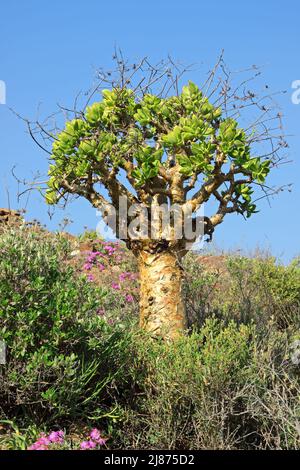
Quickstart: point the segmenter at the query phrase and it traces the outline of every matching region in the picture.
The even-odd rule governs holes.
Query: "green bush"
[[[232,321],[227,325],[217,319],[207,319],[199,334],[195,332],[173,344],[153,343],[141,339],[136,345],[135,361],[131,365],[132,386],[135,390],[135,399],[130,401],[127,396],[123,403],[124,416],[123,422],[118,424],[113,433],[114,445],[121,448],[168,449],[269,449],[300,448],[299,420],[300,412],[299,394],[300,390],[299,369],[289,361],[289,336],[284,332],[275,332],[272,328],[258,334],[255,325],[238,325]]]
[[[185,284],[187,308],[190,325],[201,327],[206,319],[214,315],[221,319],[234,319],[238,322],[248,323],[253,321],[262,327],[272,319],[278,327],[283,329],[291,327],[293,329],[300,328],[300,273],[299,260],[295,260],[287,266],[279,264],[275,258],[269,256],[252,258],[233,255],[224,260],[224,267],[221,272],[216,269],[205,269],[205,265],[201,265],[201,258],[192,254],[186,258],[185,262],[187,282]]]
[[[231,311],[230,315],[232,316],[234,312],[240,312],[239,317],[242,321],[247,321],[251,318],[258,323],[264,323],[273,317],[279,328],[286,328],[290,326],[296,326],[300,327],[300,271],[297,260],[286,266],[277,263],[275,258],[272,257],[251,259],[243,257],[231,257],[228,261],[228,267],[232,282],[229,294],[226,300],[227,308]]]
[[[68,263],[69,243],[62,237],[51,236],[41,230],[34,231],[24,227],[20,229],[9,229],[0,236],[0,337],[7,345],[7,363],[0,367],[1,380],[0,385],[0,415],[5,419],[26,416],[39,422],[67,419],[97,419],[102,416],[114,416],[113,407],[109,395],[108,389],[114,378],[120,375],[126,358],[126,346],[129,340],[128,336],[118,327],[112,328],[105,319],[97,313],[107,294],[104,289],[97,288],[87,281],[85,276],[78,275]]]

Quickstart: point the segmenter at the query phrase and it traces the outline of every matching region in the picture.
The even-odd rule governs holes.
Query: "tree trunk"
[[[140,288],[140,326],[155,336],[159,336],[168,339],[175,339],[183,333],[186,327],[186,318],[182,287],[182,269],[179,264],[176,252],[163,251],[163,252],[152,254],[146,251],[140,251],[139,256]]]

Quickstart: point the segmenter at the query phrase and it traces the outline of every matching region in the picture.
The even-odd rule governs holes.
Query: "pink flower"
[[[112,288],[116,290],[119,290],[120,289],[120,285],[117,283],[113,282],[111,285]]]
[[[131,294],[127,294],[125,297],[126,301],[129,302],[133,302],[134,300],[133,296]]]
[[[101,435],[100,431],[96,428],[92,429],[92,430],[90,434],[91,439],[97,442],[101,437]]]
[[[100,270],[101,271],[105,270],[105,266],[104,265],[100,263],[98,266]]]
[[[81,450],[87,450],[92,449],[96,447],[96,443],[94,441],[90,440],[88,441],[83,441],[80,445]]]
[[[116,250],[117,249],[109,245],[106,245],[103,247],[105,251],[107,251],[109,256],[112,256]]]
[[[92,264],[88,262],[84,264],[83,267],[84,270],[90,270],[92,268]]]
[[[40,445],[36,443],[35,442],[32,446],[28,447],[28,450],[48,450],[48,447],[46,446]]]
[[[106,444],[107,439],[105,438],[100,437],[97,441],[97,443],[101,446]]]
[[[125,279],[134,280],[136,279],[136,277],[135,273],[128,272],[124,272],[119,275],[119,279],[120,281],[124,281]]]
[[[58,445],[64,444],[65,435],[64,437],[64,431],[60,430],[58,431],[51,431],[47,437],[45,433],[41,433],[39,439],[27,448],[27,450],[50,450],[56,448],[51,445],[60,444]],[[101,436],[101,431],[96,428],[91,430],[90,435],[87,440],[80,442],[80,450],[90,450],[98,448],[106,443],[107,439],[102,437]]]
[[[87,277],[88,281],[92,282],[93,280],[94,282],[94,276],[92,274],[88,274]]]
[[[48,450],[48,447],[51,442],[45,435],[46,434],[42,433],[38,440],[27,449],[30,450]]]
[[[101,308],[97,310],[97,314],[101,316],[105,315],[105,310],[102,308]]]
[[[55,443],[63,443],[64,439],[64,432],[62,431],[53,431],[49,434],[48,438],[50,442]]]
[[[36,443],[39,445],[46,446],[48,446],[51,442],[46,436],[42,435],[37,441]]]
[[[33,444],[26,449],[29,450],[39,450],[38,447],[40,447],[36,444],[38,443],[35,443]]]

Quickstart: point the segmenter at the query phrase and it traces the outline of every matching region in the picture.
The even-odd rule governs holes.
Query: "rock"
[[[75,257],[79,255],[80,255],[81,251],[79,250],[73,250],[70,254],[71,257]]]
[[[0,224],[20,223],[24,220],[23,219],[20,212],[13,210],[4,208],[0,208]]]

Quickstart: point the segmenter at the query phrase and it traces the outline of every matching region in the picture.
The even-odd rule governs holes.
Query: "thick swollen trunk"
[[[174,339],[182,334],[186,327],[186,319],[182,288],[182,268],[180,267],[176,253],[165,251],[159,253],[151,254],[142,250],[139,255],[140,287],[140,326],[155,336],[160,336],[166,339]]]

